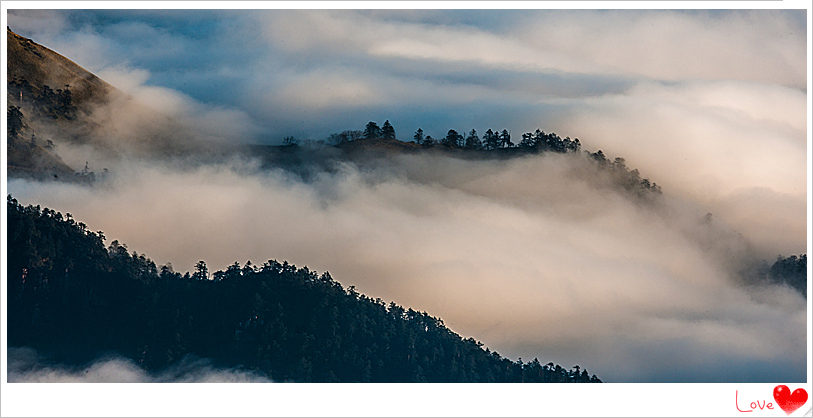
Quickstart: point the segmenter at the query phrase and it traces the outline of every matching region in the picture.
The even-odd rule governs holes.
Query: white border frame
[[[751,401],[772,401],[773,388],[782,382],[759,384],[613,384],[591,385],[547,384],[174,384],[7,384],[6,307],[6,268],[7,226],[4,212],[0,239],[2,284],[0,303],[2,323],[0,401],[0,416],[389,416],[711,416],[743,416],[735,407],[745,409]],[[51,9],[83,8],[136,9],[206,9],[210,8],[247,9],[271,8],[324,9],[340,8],[511,9],[535,8],[564,9],[807,9],[808,89],[811,84],[811,3],[799,0],[780,1],[666,1],[488,2],[372,2],[131,2],[84,1],[80,2],[45,2],[5,1],[2,5],[2,23],[7,25],[7,10],[18,8]],[[812,333],[811,301],[807,300],[807,380],[805,384],[788,384],[791,390],[801,386],[810,392],[809,402],[790,416],[809,416],[813,395]],[[807,205],[808,244],[807,254],[811,253],[813,215],[811,132],[811,96],[808,90]],[[7,195],[6,163],[7,148],[4,140],[2,146],[2,194]],[[779,408],[772,410],[757,410],[744,416],[787,416]],[[2,77],[6,78],[6,42],[2,43]],[[808,290],[811,286],[812,268],[808,264]],[[3,117],[2,128],[7,128]]]

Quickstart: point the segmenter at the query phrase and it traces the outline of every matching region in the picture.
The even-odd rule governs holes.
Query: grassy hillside
[[[176,121],[151,109],[149,103],[141,103],[101,79],[76,63],[54,51],[31,40],[20,36],[7,27],[7,43],[8,51],[7,106],[9,125],[12,125],[12,107],[26,120],[25,141],[34,134],[44,146],[49,140],[55,149],[52,153],[58,152],[59,147],[88,144],[109,157],[124,155],[163,157],[200,151],[202,144],[191,139],[188,129]],[[36,157],[23,149],[9,156],[9,166],[25,168],[22,170],[9,170],[10,176],[25,172],[39,178],[45,178],[51,175],[26,162]]]
[[[117,94],[115,88],[69,59],[31,40],[20,36],[7,27],[8,69],[7,83],[28,84],[33,89],[39,91],[45,86],[49,86],[52,90],[63,89],[68,85],[72,95],[74,104],[83,108],[93,103],[105,103],[111,94]],[[19,89],[15,89],[16,94],[11,95],[18,100],[26,100],[24,91],[21,99]]]

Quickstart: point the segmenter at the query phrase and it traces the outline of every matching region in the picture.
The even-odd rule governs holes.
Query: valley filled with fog
[[[765,358],[775,370],[804,370],[806,299],[787,286],[747,285],[741,271],[754,267],[761,249],[726,224],[724,215],[707,218],[705,208],[693,202],[670,197],[668,192],[652,200],[642,200],[619,189],[584,156],[543,154],[502,161],[468,161],[442,156],[403,155],[362,169],[351,163],[340,164],[335,172],[317,172],[307,181],[280,169],[260,169],[258,162],[240,158],[212,165],[121,161],[107,182],[93,187],[12,180],[8,188],[15,198],[68,212],[81,221],[160,263],[170,263],[178,271],[191,271],[197,261],[204,260],[214,272],[235,262],[283,260],[319,271],[329,271],[339,281],[366,294],[439,316],[456,332],[477,338],[509,358],[547,356],[565,364],[582,362],[613,381],[715,380],[715,374],[734,380],[789,378],[782,373],[765,375]]]
[[[142,12],[132,18],[103,10],[95,21],[70,11],[13,11],[8,18],[12,28],[76,60],[124,92],[178,124],[170,140],[198,146],[278,145],[284,134],[301,138],[300,152],[331,146],[313,142],[346,129],[362,129],[369,120],[393,122],[398,139],[409,142],[418,127],[438,138],[453,128],[461,132],[507,127],[515,138],[538,127],[581,140],[583,150],[619,158],[662,187],[663,193],[642,197],[623,189],[586,153],[530,153],[509,158],[469,158],[428,150],[306,164],[307,177],[244,152],[202,157],[193,152],[172,156],[141,152],[152,117],[117,103],[96,111],[116,115],[97,120],[116,150],[59,142],[54,150],[70,167],[109,171],[93,185],[9,178],[6,191],[19,201],[68,213],[95,231],[179,272],[191,271],[202,259],[212,272],[239,263],[279,260],[325,273],[359,292],[439,317],[457,334],[473,337],[507,358],[582,365],[608,382],[751,382],[804,381],[807,370],[807,298],[795,289],[754,278],[760,268],[782,256],[807,254],[808,149],[804,31],[798,15],[787,11],[722,13],[550,11],[521,16],[506,12],[520,27],[475,25],[489,15],[464,12],[276,11],[251,16],[237,11],[199,12],[191,22],[214,16],[242,28],[229,38],[192,36],[187,20]],[[146,375],[123,359],[91,368],[100,377],[113,368],[137,381],[166,381],[169,377]],[[78,376],[37,366],[31,380],[77,381]],[[222,381],[251,381],[258,377],[199,365]],[[162,56],[146,57],[136,32],[156,41]],[[658,36],[634,17],[653,18],[666,33]],[[538,21],[549,23],[538,37],[523,30]],[[34,354],[18,349],[17,359],[32,368]],[[204,63],[207,50],[225,64],[215,69]],[[774,60],[775,66],[751,65],[761,53]],[[188,86],[177,79],[185,64],[191,67]],[[623,45],[632,37],[644,44],[641,52]],[[169,55],[181,50],[198,50],[181,60]],[[699,48],[695,58],[677,35]],[[179,371],[183,381],[208,381]],[[593,41],[571,45],[573,34]],[[228,25],[222,22],[211,33],[224,34]],[[619,50],[617,56],[603,52],[610,44]],[[245,42],[230,52],[224,44]]]

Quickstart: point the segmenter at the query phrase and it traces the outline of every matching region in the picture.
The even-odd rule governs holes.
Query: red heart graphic
[[[802,388],[797,389],[791,393],[789,388],[784,385],[779,385],[775,387],[773,394],[775,401],[786,414],[789,415],[798,409],[806,403],[808,398],[808,393]]]

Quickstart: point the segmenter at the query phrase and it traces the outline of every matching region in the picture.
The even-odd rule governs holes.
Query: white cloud
[[[732,12],[716,16],[706,13],[691,14],[678,11],[568,11],[546,10],[514,15],[518,22],[508,31],[496,31],[484,28],[383,20],[373,15],[350,11],[281,11],[258,16],[264,23],[265,32],[273,46],[292,52],[331,56],[337,53],[472,63],[522,71],[562,71],[570,73],[621,75],[666,80],[700,79],[705,80],[722,80],[729,79],[777,84],[800,88],[806,85],[804,30],[786,13],[774,11]],[[488,19],[488,13],[483,13],[483,20]]]
[[[89,26],[62,36],[59,31],[39,30],[71,57],[77,57],[127,92],[211,136],[246,137],[261,127],[285,134],[290,131],[359,129],[373,114],[390,114],[401,139],[417,128],[394,123],[400,118],[447,129],[509,128],[517,141],[520,129],[539,129],[581,139],[584,148],[619,157],[664,188],[666,204],[660,211],[640,208],[606,188],[590,171],[554,156],[497,163],[405,158],[383,171],[344,170],[307,184],[275,173],[253,173],[254,163],[244,162],[179,171],[140,162],[109,167],[118,178],[111,188],[98,190],[12,181],[8,188],[18,199],[59,209],[162,263],[170,260],[180,271],[204,258],[214,269],[250,259],[257,264],[274,257],[330,273],[347,286],[442,317],[456,331],[476,337],[506,355],[579,364],[610,380],[713,379],[715,371],[748,379],[782,380],[782,375],[757,369],[804,370],[804,300],[784,288],[744,289],[732,283],[731,267],[749,255],[764,257],[802,253],[806,247],[806,41],[790,11],[738,12],[620,11],[542,11],[509,13],[517,25],[488,26],[489,11],[477,16],[485,24],[454,24],[454,12],[443,20],[430,12],[399,21],[376,13],[345,11],[278,11],[224,16],[234,26],[260,29],[201,41],[194,47],[144,25],[121,25],[104,34]],[[238,63],[214,67],[223,75],[247,74],[244,89],[224,89],[223,95],[241,94],[242,109],[196,101],[179,86],[157,86],[150,80],[165,67],[203,65],[199,56],[183,54],[202,50],[226,63],[224,48],[250,48]],[[119,62],[130,45],[118,39],[144,32],[180,56],[165,55],[158,63]],[[503,75],[529,75],[569,76],[567,87],[543,88],[524,80],[500,83]],[[145,119],[120,113],[120,131],[126,133]],[[696,222],[707,212],[714,213],[714,234]],[[19,14],[20,26],[38,30],[31,16]],[[600,87],[617,79],[622,87]]]
[[[771,296],[754,296],[761,291],[742,287],[733,271],[756,257],[734,231],[701,223],[705,211],[669,198],[654,207],[641,206],[612,190],[589,166],[563,156],[550,155],[502,162],[481,162],[406,156],[381,167],[358,170],[348,165],[334,175],[323,174],[308,184],[275,172],[255,172],[250,162],[236,161],[232,165],[201,167],[181,171],[153,166],[120,167],[110,188],[93,190],[71,186],[11,181],[9,191],[22,202],[32,201],[72,213],[74,217],[162,263],[169,261],[179,270],[190,270],[198,260],[205,260],[212,269],[224,268],[233,262],[283,260],[331,274],[346,286],[354,285],[364,293],[440,316],[456,332],[477,338],[504,355],[581,365],[610,380],[671,380],[669,368],[683,367],[677,358],[659,355],[670,342],[710,360],[694,360],[694,371],[682,370],[683,378],[698,380],[719,356],[751,364],[777,363],[794,367],[804,360],[804,298],[790,290],[767,289]],[[735,373],[746,380],[767,378],[745,367]],[[642,363],[642,358],[658,358],[658,367]],[[779,352],[771,349],[776,343],[785,348]],[[618,369],[619,361],[633,366]]]
[[[573,11],[541,12],[525,20],[523,25],[515,30],[514,34],[542,51],[557,52],[580,62],[584,72],[618,73],[664,80],[702,79],[709,80],[745,80],[785,85],[798,88],[806,85],[804,57],[806,46],[802,28],[785,13],[774,11],[749,11],[725,13],[717,16],[702,12],[690,13],[675,11],[625,11]],[[561,68],[566,71],[580,71],[575,68]]]
[[[805,247],[806,167],[807,138],[804,94],[784,87],[726,81],[722,82],[683,82],[670,86],[642,83],[622,94],[610,95],[573,102],[570,114],[549,123],[557,130],[578,137],[592,150],[601,149],[608,155],[625,157],[628,166],[636,167],[646,176],[660,184],[668,194],[687,197],[729,222],[764,250],[776,244],[775,233],[769,233],[771,228],[788,232],[783,242],[790,245],[789,236],[794,238],[792,246],[782,245],[781,251],[803,252]],[[773,207],[776,197],[789,203],[781,210],[781,216],[774,216],[752,209]],[[748,202],[739,197],[746,194],[755,200]],[[766,190],[762,193],[754,193],[750,190]]]
[[[57,11],[51,10],[13,10],[8,10],[9,20],[9,26],[14,33],[29,32],[33,32],[50,37],[54,36],[67,29],[68,25],[65,20],[64,15]]]
[[[171,383],[254,383],[269,382],[270,380],[254,373],[240,370],[220,369],[211,366],[210,362],[204,359],[185,358],[170,368],[157,373],[148,372],[129,359],[119,358],[100,359],[83,368],[54,365],[42,363],[35,349],[10,347],[8,351],[8,383],[15,383]]]
[[[147,70],[121,65],[99,69],[98,75],[126,94],[127,97],[115,97],[109,106],[97,108],[92,116],[109,135],[108,140],[121,144],[130,143],[121,150],[127,151],[149,141],[150,129],[161,131],[163,135],[175,138],[174,141],[196,141],[201,143],[220,142],[244,143],[252,141],[261,130],[246,112],[238,108],[202,103],[183,93],[173,89],[147,84],[151,74]]]

